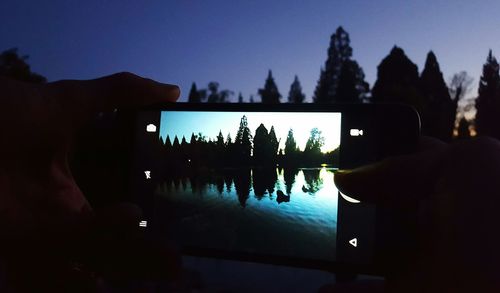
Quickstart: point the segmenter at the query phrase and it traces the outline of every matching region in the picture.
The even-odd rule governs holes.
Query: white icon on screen
[[[139,224],[140,227],[147,227],[147,221],[143,220],[144,221],[140,221]]]
[[[152,133],[153,133],[157,131],[157,127],[153,124],[148,124],[146,127],[146,131]]]
[[[363,130],[361,129],[350,129],[350,136],[363,136]]]
[[[147,179],[151,179],[151,171],[144,171],[146,178]]]
[[[352,238],[354,239],[349,240],[349,245],[350,243],[353,247],[357,247],[357,238]]]

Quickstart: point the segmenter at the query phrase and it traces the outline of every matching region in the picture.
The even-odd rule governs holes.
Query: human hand
[[[422,138],[421,143],[421,151],[415,154],[391,158],[375,164],[349,171],[336,174],[335,181],[339,189],[344,193],[364,201],[399,209],[414,202],[418,204],[418,238],[419,242],[417,254],[407,257],[415,261],[410,265],[412,269],[407,275],[394,279],[388,276],[387,289],[394,292],[498,292],[500,288],[500,234],[497,227],[500,223],[500,214],[497,209],[500,204],[500,142],[490,138],[479,138],[448,145],[429,138]]]
[[[67,260],[82,241],[83,235],[90,235],[89,226],[95,217],[95,213],[75,181],[68,165],[68,156],[74,136],[78,129],[100,112],[120,108],[133,108],[154,103],[175,101],[180,94],[177,86],[163,84],[128,73],[121,73],[97,79],[84,81],[66,80],[40,85],[33,85],[0,77],[0,135],[2,139],[0,146],[0,258],[4,261],[9,278],[14,277],[11,268],[17,269],[24,273],[31,267],[30,271],[43,276],[39,281],[62,274],[60,266],[71,266]],[[128,221],[139,213],[135,208],[126,208],[120,207],[112,212]],[[22,276],[26,280],[30,279],[26,276]]]

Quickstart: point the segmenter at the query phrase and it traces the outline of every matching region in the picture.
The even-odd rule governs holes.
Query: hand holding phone
[[[415,201],[419,201],[417,235],[418,245],[417,249],[396,254],[386,253],[388,263],[394,263],[393,258],[400,257],[406,264],[404,271],[393,270],[388,283],[393,292],[498,292],[500,285],[498,274],[500,259],[499,249],[500,237],[496,228],[500,220],[496,210],[500,202],[498,197],[499,183],[496,177],[500,172],[500,141],[485,137],[446,144],[438,140],[427,137],[421,137],[417,153],[392,158],[336,176],[336,183],[340,190],[357,195],[363,201],[388,206],[395,210],[405,210],[407,206]]]

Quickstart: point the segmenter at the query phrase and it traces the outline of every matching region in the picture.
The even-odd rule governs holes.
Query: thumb
[[[435,179],[439,171],[441,156],[441,149],[414,154],[389,158],[380,162],[351,170],[342,170],[336,173],[334,177],[335,184],[341,193],[359,200],[374,203],[382,204],[387,203],[400,204],[405,202],[412,201],[423,196],[435,183]]]

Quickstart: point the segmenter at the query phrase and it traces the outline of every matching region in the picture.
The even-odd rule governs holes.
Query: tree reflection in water
[[[321,169],[304,169],[301,171],[303,171],[305,183],[302,187],[302,191],[311,195],[313,195],[321,189],[323,184],[323,180],[320,177],[320,173]]]
[[[255,196],[260,201],[267,192],[271,198],[274,191],[274,187],[278,180],[277,175],[276,168],[270,167],[268,168],[256,168],[252,170],[253,187]]]
[[[320,176],[321,169],[309,169],[287,168],[278,169],[274,167],[263,167],[259,168],[236,168],[217,170],[202,169],[186,171],[182,175],[179,173],[175,175],[167,176],[158,186],[158,191],[162,193],[167,193],[188,192],[202,196],[211,190],[215,190],[219,195],[228,194],[235,194],[241,207],[246,207],[252,188],[256,199],[261,201],[267,194],[272,201],[276,193],[276,200],[279,204],[290,201],[294,185],[299,184],[304,184],[299,187],[303,193],[313,195],[323,188],[323,180]],[[297,176],[302,176],[301,171],[303,174],[303,180]]]
[[[299,169],[295,168],[285,168],[284,167],[283,172],[284,181],[286,189],[286,194],[289,195],[290,195],[292,188],[295,182],[295,179],[299,172]]]
[[[243,208],[246,207],[246,202],[249,196],[251,187],[251,171],[248,167],[244,169],[236,169],[234,175],[234,179],[235,187],[238,198],[238,200],[240,204]]]

